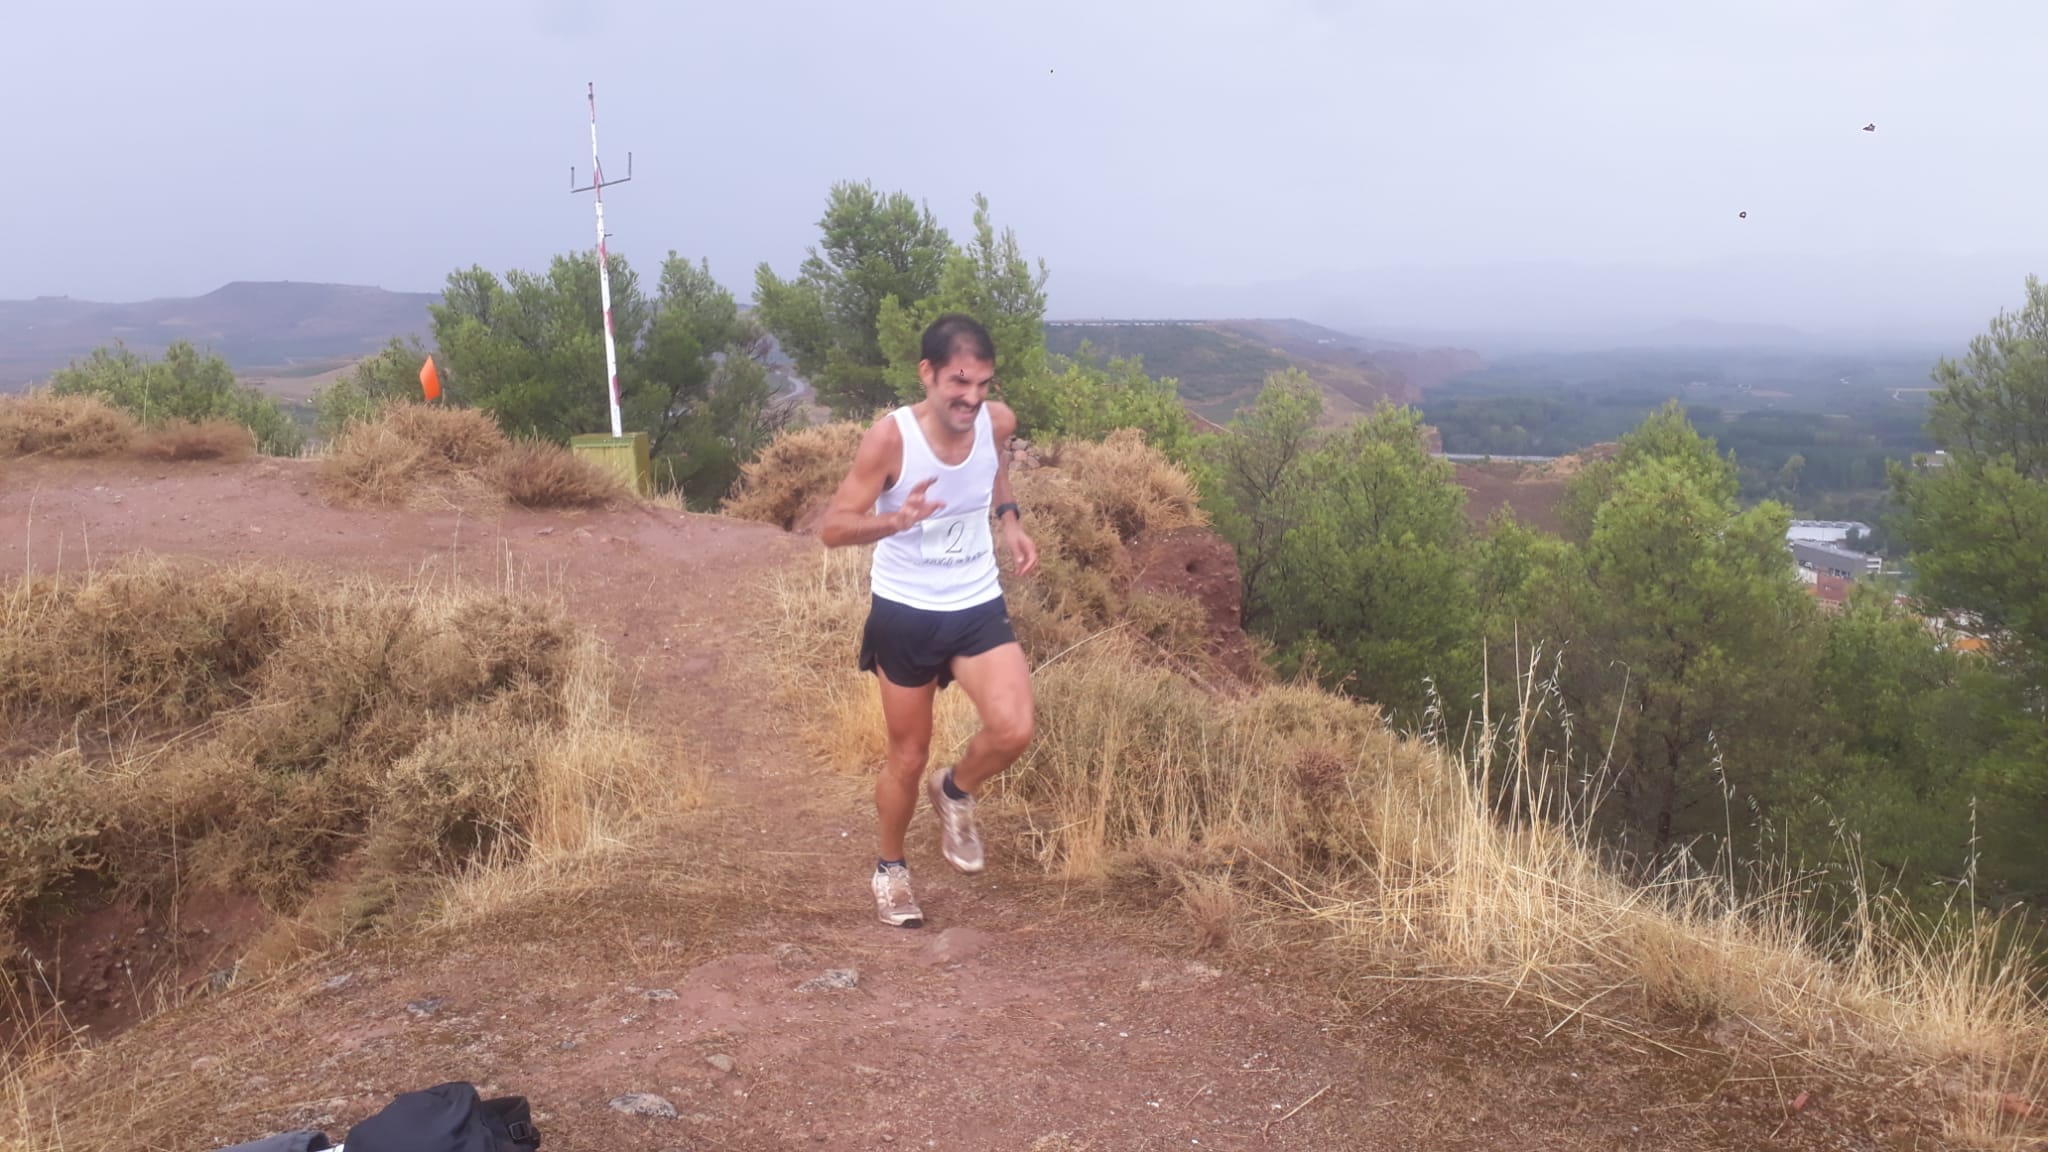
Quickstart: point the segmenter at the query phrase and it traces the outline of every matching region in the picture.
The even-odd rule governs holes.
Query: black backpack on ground
[[[529,1105],[525,1097],[513,1096],[482,1100],[472,1083],[452,1082],[395,1097],[383,1110],[350,1128],[342,1146],[349,1152],[535,1152],[540,1143],[540,1135],[531,1122]]]

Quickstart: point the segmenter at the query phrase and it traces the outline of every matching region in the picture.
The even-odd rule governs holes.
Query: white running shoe
[[[879,917],[883,923],[893,926],[911,928],[921,927],[923,923],[922,913],[912,894],[909,869],[900,863],[877,868],[872,877],[872,887]]]
[[[985,864],[984,851],[975,826],[973,814],[974,804],[972,797],[957,801],[946,795],[943,785],[944,773],[934,773],[928,778],[926,791],[941,824],[942,855],[961,872],[972,874],[982,871]]]

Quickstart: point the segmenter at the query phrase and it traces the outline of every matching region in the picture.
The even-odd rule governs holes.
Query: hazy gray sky
[[[1700,0],[1691,3],[1284,0],[1005,3],[693,2],[530,0],[64,0],[8,0],[0,17],[0,144],[10,177],[0,188],[0,298],[54,293],[113,300],[203,292],[231,279],[328,280],[432,291],[456,265],[529,266],[592,241],[589,198],[568,195],[568,167],[589,173],[584,82],[596,79],[605,158],[614,176],[635,153],[635,179],[607,198],[614,247],[645,267],[670,248],[710,258],[715,274],[744,292],[760,259],[786,272],[800,259],[831,181],[857,177],[914,193],[961,233],[977,189],[1053,271],[1054,311],[1118,311],[1120,285],[1253,283],[1356,270],[1538,263],[1690,265],[1796,258],[1976,256],[2017,278],[2048,245],[2048,115],[2040,86],[2048,7],[2039,0]]]

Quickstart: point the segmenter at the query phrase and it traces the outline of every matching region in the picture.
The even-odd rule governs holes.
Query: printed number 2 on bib
[[[967,562],[989,552],[993,546],[986,509],[974,512],[949,517],[929,519],[923,522],[920,545],[921,557],[927,563],[946,564]]]

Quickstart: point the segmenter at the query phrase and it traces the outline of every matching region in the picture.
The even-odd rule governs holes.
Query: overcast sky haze
[[[1670,314],[1853,330],[1969,325],[2016,301],[2026,272],[2048,273],[2048,109],[2039,88],[2048,12],[2041,0],[1715,0],[1711,3],[1266,0],[939,3],[376,0],[318,4],[283,0],[10,0],[0,18],[9,63],[0,73],[0,299],[52,294],[112,300],[202,293],[230,280],[295,279],[434,291],[455,266],[530,267],[593,240],[589,198],[568,195],[569,166],[589,174],[584,82],[595,79],[608,174],[636,176],[607,199],[614,247],[645,268],[669,249],[700,256],[745,296],[757,261],[794,270],[833,180],[859,177],[921,197],[960,235],[977,190],[1051,269],[1054,314],[1126,316],[1212,306],[1408,328],[1567,327]]]

